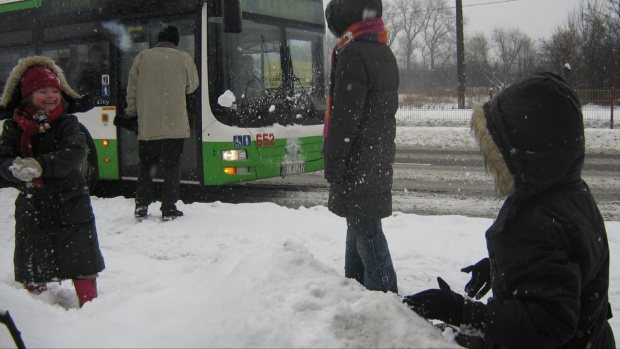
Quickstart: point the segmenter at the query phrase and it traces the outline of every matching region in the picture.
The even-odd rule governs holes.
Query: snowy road
[[[479,152],[468,150],[399,148],[396,161],[394,187],[395,192],[405,192],[395,196],[405,205],[408,196],[412,199],[419,210],[406,209],[402,212],[429,214],[457,214],[482,217],[494,217],[499,206],[494,193],[492,178],[487,175]],[[607,154],[591,153],[586,156],[583,172],[583,178],[589,185],[600,207],[605,219],[618,220],[620,216],[620,154]],[[445,201],[449,199],[472,200],[471,212],[453,211],[450,205]],[[422,202],[416,202],[422,198],[432,201],[437,200],[436,204],[426,208]],[[414,198],[406,195],[414,191]],[[458,205],[460,211],[463,205]]]
[[[495,217],[503,201],[496,199],[492,180],[485,171],[481,156],[477,151],[458,149],[431,149],[399,147],[396,157],[393,190],[393,203],[395,211],[428,215],[459,215],[490,218]],[[310,207],[327,204],[328,187],[321,172],[283,178],[274,178],[235,186],[226,191],[221,189],[206,195],[208,202],[210,198],[225,202],[240,200],[248,202],[270,201],[289,207],[296,208],[300,206]],[[583,177],[589,185],[605,219],[616,221],[620,220],[620,154],[603,154],[593,153],[587,155],[583,173]]]

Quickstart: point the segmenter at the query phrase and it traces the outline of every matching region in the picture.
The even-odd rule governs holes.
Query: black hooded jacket
[[[491,266],[493,296],[484,307],[478,302],[466,302],[463,323],[476,323],[484,312],[485,347],[606,348],[616,347],[607,319],[612,316],[608,298],[609,274],[609,249],[604,222],[586,183],[581,178],[585,149],[583,122],[580,105],[574,91],[558,76],[548,73],[538,73],[514,83],[473,114],[472,127],[484,153],[487,166],[495,176],[498,193],[509,195],[495,221],[486,233],[487,244]]]
[[[392,211],[391,189],[393,172],[392,168],[395,151],[395,116],[398,106],[398,97],[397,92],[399,79],[396,61],[389,45],[360,41],[353,41],[345,46],[339,54],[335,71],[335,81],[333,99],[333,106],[325,148],[325,177],[331,183],[328,207],[334,213],[343,217],[370,218],[382,218],[390,215]],[[349,26],[362,20],[365,15],[381,17],[381,2],[377,0],[332,0],[326,8],[327,24],[335,35],[340,36]]]

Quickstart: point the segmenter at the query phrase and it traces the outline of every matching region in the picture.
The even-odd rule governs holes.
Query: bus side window
[[[80,95],[89,94],[97,105],[108,105],[111,93],[109,76],[110,72],[108,55],[109,53],[108,43],[104,41],[98,42],[89,42],[74,44],[68,44],[61,42],[51,44],[44,47],[42,54],[55,60],[59,67],[63,69],[69,85]],[[104,75],[109,78],[103,79]],[[106,85],[105,92],[103,85]]]
[[[103,90],[103,76],[109,74],[109,64],[107,48],[99,44],[88,46],[87,50],[86,59],[81,62],[78,79],[77,88],[79,94],[85,94],[87,93],[94,97],[107,95],[110,93]]]

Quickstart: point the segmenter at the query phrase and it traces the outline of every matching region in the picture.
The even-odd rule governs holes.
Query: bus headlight
[[[246,150],[223,150],[222,153],[222,160],[227,161],[246,160],[247,158],[247,154]]]

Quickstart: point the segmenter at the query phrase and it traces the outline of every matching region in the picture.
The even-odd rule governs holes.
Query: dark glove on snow
[[[475,264],[461,269],[462,272],[468,273],[472,273],[471,279],[466,285],[464,290],[470,298],[480,299],[490,290],[491,286],[491,279],[490,262],[489,258],[484,258]]]
[[[437,279],[439,285],[439,289],[431,289],[412,295],[404,297],[403,302],[411,309],[419,315],[427,319],[436,319],[453,325],[460,326],[462,321],[464,302],[464,297],[452,291],[447,283],[439,277]]]

